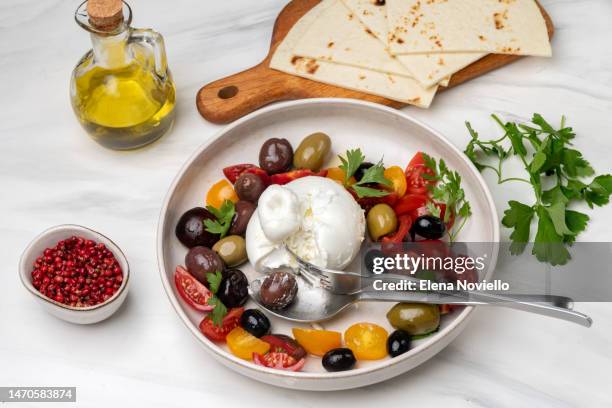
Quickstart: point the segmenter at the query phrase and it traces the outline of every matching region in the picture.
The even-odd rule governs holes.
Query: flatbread
[[[552,52],[545,21],[535,0],[386,0],[388,19],[390,49],[393,54],[468,52],[482,52],[504,54],[542,56],[551,56]]]
[[[339,0],[334,0],[314,21],[303,36],[298,41],[293,50],[295,54],[319,60],[354,66],[397,75],[412,77],[411,72],[394,58],[390,54],[374,33],[361,23],[354,13],[350,10]]]
[[[312,9],[297,22],[277,48],[271,60],[270,67],[283,72],[328,84],[375,95],[421,107],[428,107],[431,103],[438,87],[423,88],[414,78],[397,75],[389,74],[348,65],[338,64],[326,61],[321,61],[297,55],[293,52],[294,47],[323,11],[334,4],[337,0],[324,0]]]
[[[407,69],[413,77],[426,87],[438,83],[443,86],[447,85],[450,76],[488,54],[485,53],[445,53],[443,54],[427,54],[395,55],[396,60]],[[389,31],[387,17],[387,4],[381,5],[374,0],[341,0],[350,9],[359,20],[388,47]]]

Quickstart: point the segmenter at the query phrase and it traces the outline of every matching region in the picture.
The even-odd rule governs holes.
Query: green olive
[[[439,327],[440,321],[440,311],[438,305],[409,303],[399,303],[389,310],[386,316],[389,322],[394,328],[406,331],[409,334],[414,336],[419,335],[424,335],[435,331]]]
[[[377,241],[379,238],[397,231],[397,217],[392,207],[386,204],[378,204],[371,208],[367,215],[367,223],[370,236],[373,241]]]
[[[234,267],[246,262],[248,258],[247,256],[245,239],[237,235],[230,235],[218,241],[212,248],[222,259],[227,267]]]
[[[323,133],[318,132],[307,136],[300,144],[294,154],[293,161],[294,167],[298,169],[309,169],[313,171],[318,171],[323,165],[324,161],[330,150],[331,146],[331,140],[329,136]]]

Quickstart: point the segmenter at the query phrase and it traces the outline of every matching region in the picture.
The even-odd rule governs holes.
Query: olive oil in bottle
[[[167,66],[164,43],[161,35],[151,30],[134,29],[130,27],[131,11],[128,5],[118,0],[88,0],[79,7],[76,14],[76,22],[91,33],[93,48],[80,60],[73,72],[71,83],[71,99],[74,111],[85,130],[100,144],[111,149],[126,150],[141,147],[158,139],[170,129],[174,120],[175,88]]]

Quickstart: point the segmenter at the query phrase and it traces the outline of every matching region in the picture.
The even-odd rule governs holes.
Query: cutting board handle
[[[267,60],[254,67],[222,79],[209,83],[200,89],[196,98],[196,104],[199,112],[205,119],[213,123],[222,124],[231,122],[272,102],[308,97],[308,91],[300,90],[293,86],[294,81],[292,76],[269,69]]]

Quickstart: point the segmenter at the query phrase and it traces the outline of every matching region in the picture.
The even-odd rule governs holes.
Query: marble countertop
[[[596,323],[589,329],[533,315],[496,308],[478,310],[467,330],[442,353],[413,371],[385,383],[359,390],[318,394],[277,389],[241,377],[213,361],[186,330],[169,305],[159,279],[155,250],[155,237],[158,215],[167,187],[186,158],[220,128],[200,118],[193,103],[200,85],[254,65],[266,54],[274,19],[286,0],[179,1],[131,0],[135,26],[150,26],[164,34],[178,93],[178,118],[172,133],[148,148],[126,154],[99,148],[81,129],[72,112],[68,96],[69,77],[74,64],[90,46],[88,36],[72,21],[78,0],[3,0],[0,10],[0,234],[2,335],[0,339],[0,386],[37,385],[78,386],[78,407],[115,406],[180,407],[197,404],[202,406],[339,407],[373,406],[482,407],[611,407],[612,311],[610,304],[579,304],[579,309],[591,315]],[[609,46],[612,3],[606,1],[542,0],[557,27],[553,59],[528,58],[440,95],[430,110],[405,109],[410,114],[444,133],[456,146],[463,147],[469,138],[462,124],[468,119],[482,132],[496,132],[487,114],[494,112],[528,118],[535,111],[556,122],[564,113],[579,134],[576,143],[598,171],[609,171],[612,148],[612,53]],[[18,257],[31,238],[45,228],[64,222],[86,225],[112,237],[126,252],[133,269],[132,289],[125,305],[111,320],[89,327],[73,326],[48,316],[21,286],[17,273]],[[582,238],[588,241],[610,241],[611,206],[590,212],[594,221]],[[519,186],[500,188],[489,178],[501,214],[509,198],[528,193]]]

